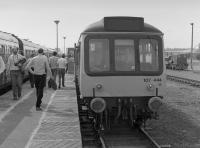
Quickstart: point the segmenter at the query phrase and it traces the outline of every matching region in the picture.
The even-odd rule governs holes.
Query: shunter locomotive
[[[78,43],[75,46],[75,79],[78,103],[80,110],[86,110],[88,114],[88,118],[92,120],[96,127],[100,129],[111,129],[114,124],[122,121],[126,121],[132,125],[137,125],[141,126],[147,119],[156,118],[158,117],[158,110],[161,105],[165,89],[165,82],[163,52],[163,33],[158,29],[151,25],[144,23],[144,18],[140,17],[104,17],[103,19],[91,25],[81,33]]]

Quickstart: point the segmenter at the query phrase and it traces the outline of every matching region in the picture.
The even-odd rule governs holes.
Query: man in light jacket
[[[34,77],[36,92],[37,101],[36,102],[36,109],[37,111],[41,111],[42,110],[40,106],[41,106],[43,95],[43,90],[45,86],[46,79],[46,75],[49,74],[50,77],[53,78],[52,75],[50,67],[48,61],[47,57],[43,54],[44,52],[45,51],[41,48],[39,49],[38,50],[38,55],[32,58],[32,60],[28,63],[27,68],[34,76]]]
[[[53,79],[56,83],[57,72],[58,74],[57,70],[58,72],[58,65],[57,60],[58,62],[57,52],[54,51],[53,54],[53,56],[49,58],[49,63],[53,77]]]
[[[57,61],[58,65],[58,69],[59,79],[59,87],[58,87],[60,90],[61,86],[61,78],[62,80],[62,86],[65,87],[64,83],[65,81],[65,72],[67,65],[67,60],[65,58],[65,54],[62,54],[62,57],[58,59],[58,63]]]
[[[11,73],[10,74],[12,83],[13,97],[13,99],[16,100],[20,98],[21,97],[22,87],[22,81],[23,75],[21,69],[23,65],[26,61],[26,58],[20,54],[18,52],[18,48],[16,47],[15,46],[12,50],[12,54],[8,57],[7,68],[7,74]]]

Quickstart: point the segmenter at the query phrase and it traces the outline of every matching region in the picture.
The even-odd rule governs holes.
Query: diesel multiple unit
[[[126,121],[133,125],[140,125],[148,119],[157,117],[157,113],[159,108],[162,103],[162,99],[164,94],[165,88],[164,81],[165,83],[163,52],[163,33],[158,29],[151,25],[144,23],[144,19],[140,17],[104,17],[103,19],[91,25],[81,33],[79,40],[75,47],[75,78],[77,94],[79,104],[79,108],[87,110],[89,119],[92,119],[96,127],[110,129],[115,122]]]

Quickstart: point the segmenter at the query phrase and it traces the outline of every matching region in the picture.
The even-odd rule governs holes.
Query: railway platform
[[[42,106],[43,111],[35,111],[35,90],[30,88],[29,84],[24,84],[23,89],[23,95],[21,99],[16,101],[10,99],[11,91],[0,97],[0,148],[81,148],[82,144],[78,114],[77,102],[75,88],[72,75],[68,75],[65,84],[66,87],[59,89],[55,91],[51,89],[45,89]]]

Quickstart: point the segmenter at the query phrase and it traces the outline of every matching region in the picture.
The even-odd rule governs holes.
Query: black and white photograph
[[[89,0],[0,0],[0,126],[0,148],[200,148],[200,7],[200,0],[194,0]]]

